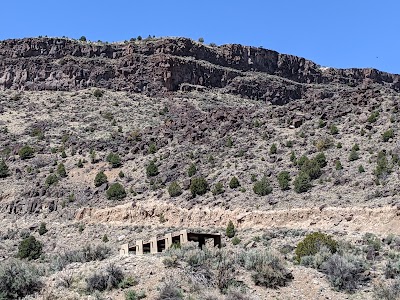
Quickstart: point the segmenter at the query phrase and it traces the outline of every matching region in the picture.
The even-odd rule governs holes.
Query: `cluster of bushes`
[[[207,274],[207,277],[202,277],[206,282],[202,282],[208,286],[213,285],[218,287],[220,291],[225,292],[231,287],[238,284],[235,278],[235,269],[242,268],[251,271],[253,282],[257,285],[273,288],[286,285],[293,277],[291,273],[287,268],[283,258],[277,253],[270,250],[261,250],[257,249],[247,250],[240,249],[235,252],[213,248],[211,249],[204,247],[200,250],[195,243],[190,243],[178,248],[170,248],[165,253],[165,258],[163,262],[167,267],[174,267],[187,268],[189,273],[196,277],[201,272],[203,276]]]
[[[55,255],[51,259],[51,268],[56,271],[60,271],[64,269],[68,265],[75,262],[79,262],[83,263],[93,261],[101,261],[109,257],[111,253],[111,249],[104,245],[99,244],[95,246],[87,245],[80,249],[76,250],[70,250],[60,254]]]
[[[324,168],[327,164],[326,158],[323,152],[318,153],[313,159],[309,159],[304,155],[297,160],[296,163],[300,171],[296,177],[294,181],[294,188],[297,193],[302,193],[307,191],[312,188],[311,181],[320,177],[322,173],[321,168]]]
[[[18,252],[17,256],[22,259],[26,259],[31,260],[37,259],[41,256],[42,252],[43,244],[34,237],[34,236],[31,235],[21,241],[18,247]]]
[[[0,299],[21,299],[28,295],[32,294],[40,290],[42,283],[40,279],[41,274],[39,270],[33,266],[26,262],[14,259],[3,261],[0,265]]]
[[[112,264],[107,266],[105,272],[97,272],[86,278],[86,287],[87,291],[91,293],[96,291],[100,291],[111,290],[118,287],[122,282],[124,278],[124,275],[120,268],[116,267],[116,266]]]
[[[314,268],[315,268],[327,275],[329,281],[337,290],[351,291],[355,290],[360,283],[364,280],[364,273],[368,267],[364,259],[356,255],[342,251],[339,251],[337,242],[330,236],[319,232],[315,232],[306,236],[297,246],[295,253],[296,253],[296,259],[300,264]]]

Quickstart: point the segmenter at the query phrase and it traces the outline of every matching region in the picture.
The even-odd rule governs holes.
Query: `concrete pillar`
[[[136,243],[136,255],[143,255],[143,240],[137,240]]]
[[[121,244],[120,251],[120,255],[128,255],[129,253],[129,244],[123,244],[122,246]]]
[[[165,234],[165,250],[169,249],[172,245],[172,233],[169,233]]]
[[[180,244],[182,245],[188,242],[188,235],[187,230],[181,230],[180,233]]]
[[[150,239],[150,252],[151,254],[155,254],[158,253],[157,241],[157,237],[154,237]]]

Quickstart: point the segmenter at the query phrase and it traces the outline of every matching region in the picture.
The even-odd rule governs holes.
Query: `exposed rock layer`
[[[307,84],[321,84],[338,83],[354,86],[367,82],[378,83],[400,91],[400,75],[391,74],[372,69],[345,69],[321,68],[313,62],[296,56],[281,54],[270,50],[233,44],[216,47],[211,47],[183,38],[168,38],[116,44],[89,43],[57,38],[28,38],[30,39],[8,40],[0,42],[0,89],[35,90],[75,90],[94,86],[103,88],[141,92],[157,95],[167,91],[175,91],[187,84],[209,88],[226,88],[227,92],[239,94],[246,97],[269,100],[279,98],[278,104],[303,97],[307,90]],[[286,80],[274,80],[266,75],[274,75]]]

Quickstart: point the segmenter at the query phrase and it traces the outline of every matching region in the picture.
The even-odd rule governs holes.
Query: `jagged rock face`
[[[367,81],[386,85],[398,91],[400,90],[400,76],[378,71],[373,69],[344,69],[320,68],[314,63],[303,58],[287,55],[264,49],[239,45],[226,45],[218,47],[210,47],[185,38],[148,40],[139,42],[112,44],[79,42],[67,39],[43,38],[8,40],[0,42],[0,89],[35,90],[75,90],[92,87],[139,92],[144,92],[151,95],[159,95],[169,91],[177,91],[184,83],[209,88],[225,88],[227,92],[241,95],[246,97],[273,101],[279,105],[294,99],[298,99],[307,94],[307,87],[303,84],[326,84],[335,82],[354,86]],[[265,75],[274,75],[287,80],[273,82]],[[265,76],[261,80],[254,75]]]

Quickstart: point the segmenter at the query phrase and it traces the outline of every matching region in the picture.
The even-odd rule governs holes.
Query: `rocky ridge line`
[[[227,92],[255,99],[269,100],[280,99],[278,104],[284,104],[293,99],[305,98],[309,84],[338,84],[353,87],[367,83],[378,83],[400,92],[400,75],[386,73],[373,69],[344,69],[322,68],[313,62],[303,58],[279,53],[271,50],[234,44],[212,47],[184,38],[169,38],[151,39],[138,42],[116,43],[112,44],[83,42],[62,38],[29,38],[0,41],[0,89],[29,90],[63,90],[68,91],[94,87],[123,91],[142,92],[151,95],[161,95],[167,92],[195,88],[223,88]]]

